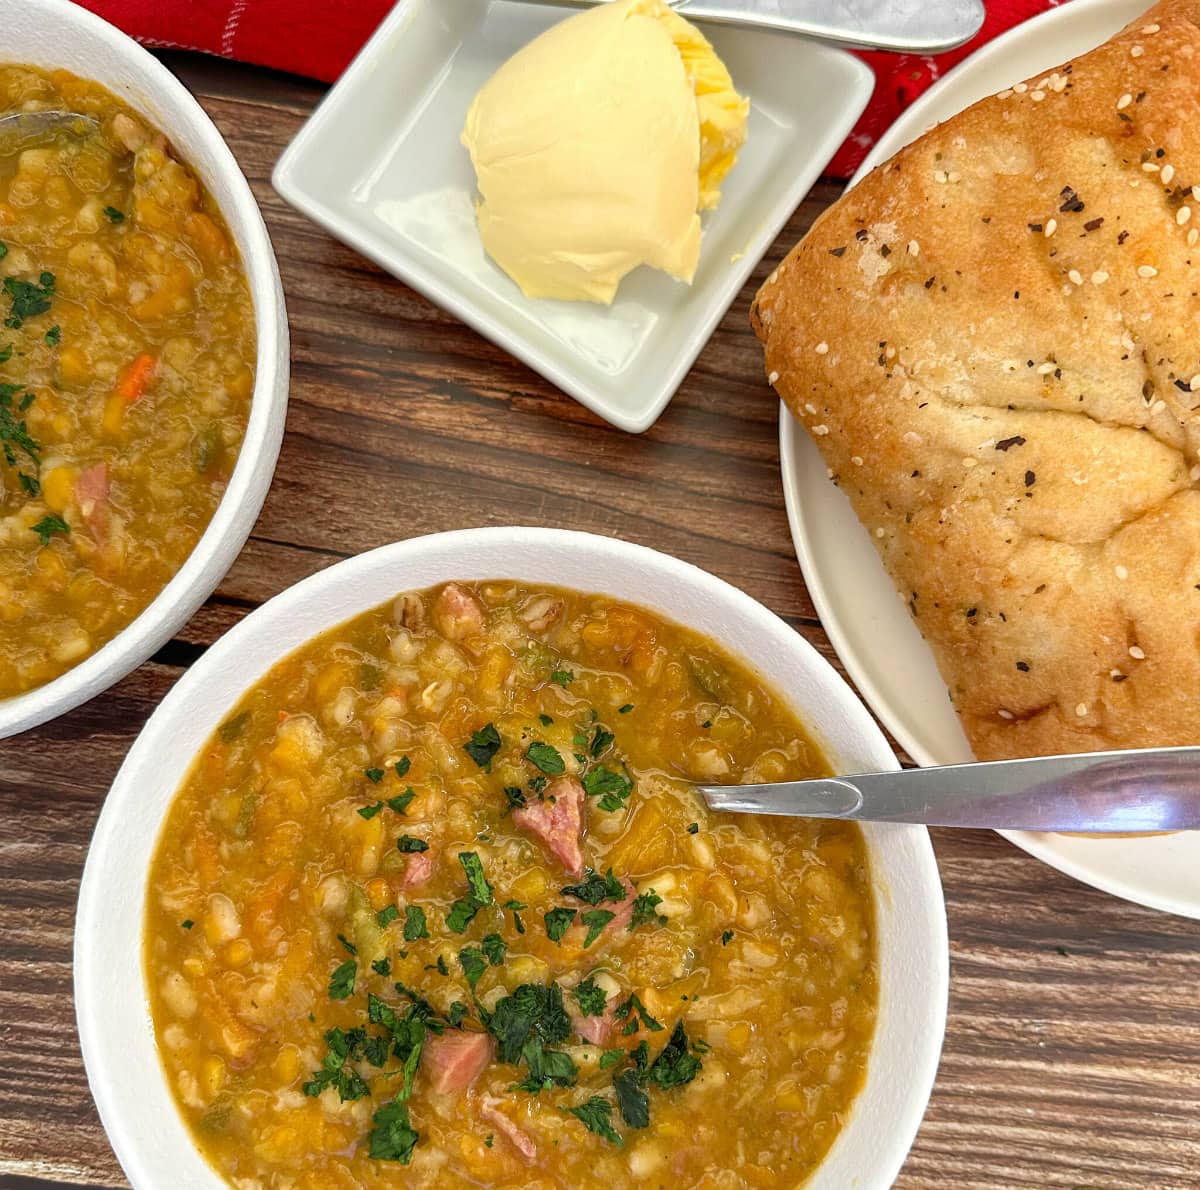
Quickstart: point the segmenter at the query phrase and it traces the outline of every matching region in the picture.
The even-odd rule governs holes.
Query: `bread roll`
[[[1200,742],[1200,27],[1200,0],[1166,0],[1098,49],[972,106],[897,154],[829,209],[762,287],[751,313],[771,381],[813,439],[868,530],[933,654],[979,758]]]

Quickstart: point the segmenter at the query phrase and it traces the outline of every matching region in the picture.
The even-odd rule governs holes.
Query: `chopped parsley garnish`
[[[407,834],[403,834],[397,838],[397,846],[399,851],[403,853],[420,853],[428,850],[428,843],[424,840]]]
[[[384,804],[381,800],[376,803],[358,808],[357,812],[364,820],[369,820],[376,816],[383,808]]]
[[[491,1148],[493,1147],[494,1139],[494,1133],[489,1133],[485,1138],[484,1142],[486,1147]]]
[[[624,1058],[626,1053],[623,1049],[612,1049],[604,1052],[601,1056],[598,1062],[599,1069],[604,1070],[610,1069]]]
[[[187,930],[191,930],[194,926],[195,922],[191,919],[184,919],[181,923],[181,927]]]
[[[494,724],[490,722],[482,728],[474,732],[463,748],[475,763],[486,771],[490,772],[491,762],[502,746],[502,740]]]
[[[524,794],[520,787],[514,786],[505,786],[504,791],[507,803],[505,814],[515,808],[520,808],[526,806],[526,799]]]
[[[726,929],[721,936],[721,942],[722,946],[726,946],[731,941],[735,935],[733,929]]]
[[[554,721],[552,717],[544,713],[539,713],[538,718],[540,723],[544,726],[548,726],[552,725]]]
[[[529,745],[526,754],[526,758],[543,773],[551,776],[562,775],[565,771],[565,764],[559,752],[552,746],[540,741],[535,741]]]
[[[473,898],[482,906],[491,903],[493,896],[493,890],[484,875],[482,864],[477,853],[473,852],[461,852],[458,857],[461,864],[466,874]]]
[[[572,670],[554,670],[550,676],[550,680],[556,684],[564,688],[576,677]]]
[[[611,911],[600,909],[595,909],[580,913],[580,921],[589,928],[582,948],[587,948],[600,937],[608,923],[614,918],[615,914]]]
[[[561,1051],[546,1049],[540,1036],[535,1034],[529,1037],[522,1048],[521,1055],[529,1069],[529,1076],[517,1084],[516,1088],[534,1095],[553,1086],[570,1086],[576,1081],[577,1069],[569,1055]]]
[[[480,945],[483,952],[492,966],[498,966],[504,962],[508,945],[497,933],[490,933],[482,939]]]
[[[597,726],[592,739],[589,750],[592,757],[597,758],[603,754],[611,745],[615,738],[614,734],[603,727]]]
[[[430,937],[428,932],[426,916],[423,908],[419,906],[410,904],[405,907],[405,922],[403,928],[403,934],[404,940],[409,942]]]
[[[402,778],[406,776],[411,767],[411,759],[406,755],[394,764],[393,768],[398,778]]]
[[[372,767],[364,770],[364,776],[372,783],[377,784],[382,780],[385,772],[385,769]]]
[[[62,335],[60,326],[56,325],[45,332],[44,341],[51,346],[58,346],[61,342]]]
[[[341,1103],[367,1097],[371,1092],[362,1077],[351,1067],[347,1066],[347,1061],[361,1059],[364,1055],[366,1039],[365,1030],[357,1029],[345,1031],[337,1027],[326,1032],[324,1037],[328,1050],[321,1067],[302,1088],[304,1095],[317,1098],[327,1087],[334,1087],[338,1092]]]
[[[544,917],[546,932],[551,941],[559,943],[574,920],[578,910],[566,908],[557,908],[547,912]]]
[[[600,796],[599,808],[610,812],[624,808],[625,801],[633,791],[633,783],[629,778],[620,773],[601,765],[597,765],[590,769],[584,776],[582,784],[588,796]]]
[[[701,1059],[689,1051],[687,1034],[681,1020],[676,1025],[666,1046],[649,1069],[646,1076],[649,1081],[663,1089],[668,1089],[690,1083],[699,1072],[702,1066]]]
[[[56,515],[48,515],[31,526],[32,531],[38,535],[41,545],[46,546],[49,542],[51,537],[57,534],[67,535],[70,531],[70,527],[65,520]]]
[[[696,822],[692,822],[687,828],[688,833],[694,835],[698,833],[699,829],[699,824]]]
[[[386,957],[371,962],[371,967],[374,972],[379,975],[386,978],[390,975],[390,959]]]
[[[11,312],[4,325],[13,328],[20,328],[25,320],[49,311],[51,304],[51,299],[55,289],[55,277],[53,273],[42,272],[37,283],[8,277],[3,280],[3,290],[11,300]]]
[[[528,907],[525,903],[514,900],[508,900],[503,907],[513,912],[514,926],[519,935],[525,934],[525,927],[520,915],[520,911],[524,910]]]
[[[634,902],[633,912],[627,928],[632,931],[641,925],[653,922],[660,924],[666,924],[667,919],[657,913],[657,907],[663,900],[652,888],[646,892],[638,895]]]
[[[623,1035],[629,1036],[638,1030],[640,1021],[640,1027],[652,1032],[662,1031],[663,1027],[646,1009],[636,994],[632,994],[616,1008],[614,1014],[617,1020],[627,1021],[623,1030]]]
[[[375,1160],[393,1160],[405,1165],[409,1163],[420,1135],[411,1125],[406,1104],[399,1094],[395,1099],[374,1113],[372,1130],[369,1134],[369,1156]]]
[[[573,988],[572,994],[583,1016],[598,1016],[604,1013],[607,1002],[607,995],[603,988],[597,986],[592,975]]]
[[[612,1104],[602,1096],[593,1096],[582,1105],[566,1110],[580,1120],[589,1130],[616,1145],[621,1146],[624,1142],[611,1125]]]
[[[451,1004],[447,1017],[448,1022],[453,1028],[458,1028],[468,1013],[468,1007],[463,1001],[456,1001]]]
[[[649,1126],[649,1098],[641,1088],[638,1070],[626,1069],[614,1076],[613,1085],[622,1119],[629,1127],[639,1129]]]
[[[400,916],[398,907],[394,904],[390,904],[376,914],[376,919],[377,923],[382,929],[388,926]]]
[[[340,933],[336,936],[339,942],[348,953],[352,955],[357,955],[357,947],[350,942],[345,936]]]
[[[410,787],[403,793],[386,799],[387,805],[394,811],[400,814],[404,814],[408,806],[415,797],[415,791]]]
[[[112,224],[121,224],[125,219],[125,214],[121,211],[111,206],[107,206],[103,209],[103,213],[109,220]]]
[[[614,875],[610,867],[605,876],[601,876],[591,868],[585,868],[585,880],[578,884],[565,886],[561,890],[563,895],[577,898],[593,906],[599,905],[604,900],[622,902],[627,898],[627,889]]]
[[[336,968],[332,973],[329,983],[328,992],[329,998],[337,1000],[348,998],[354,991],[357,964],[354,959],[350,959]]]
[[[462,934],[478,912],[483,906],[472,897],[457,900],[452,904],[450,912],[446,916],[446,924],[448,929],[457,934]]]
[[[627,703],[618,708],[618,714],[626,714],[630,712],[634,709],[634,704]]]
[[[470,989],[474,992],[479,981],[486,970],[488,965],[482,953],[478,948],[469,946],[459,951],[458,960]]]
[[[500,1062],[517,1063],[530,1036],[535,1035],[547,1045],[557,1045],[567,1040],[571,1033],[570,1021],[563,1004],[561,987],[553,982],[547,986],[535,984],[523,984],[498,1002],[486,1022],[488,1030],[497,1040],[497,1058]]]
[[[250,720],[251,716],[249,711],[243,711],[224,722],[219,729],[219,736],[223,742],[230,743],[239,738],[243,733]]]

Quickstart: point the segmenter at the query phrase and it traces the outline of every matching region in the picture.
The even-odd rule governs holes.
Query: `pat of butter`
[[[745,138],[748,102],[734,91],[730,75],[702,34],[660,0],[614,0],[560,22],[527,45],[500,68],[474,99],[461,136],[475,167],[479,192],[477,219],[485,250],[529,297],[611,302],[623,276],[646,263],[690,284],[697,266],[701,234],[699,211],[718,205],[720,185]]]

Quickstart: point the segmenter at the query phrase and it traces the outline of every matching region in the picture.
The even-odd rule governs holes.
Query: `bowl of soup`
[[[577,532],[490,527],[403,541],[335,565],[270,600],[209,649],[162,701],[121,768],[99,820],[82,884],[76,931],[75,994],[90,1088],[118,1157],[134,1187],[509,1186],[889,1186],[906,1156],[933,1083],[944,1029],[948,962],[943,897],[927,833],[919,827],[712,814],[695,792],[695,782],[737,783],[896,767],[884,737],[842,680],[796,632],[737,588],[654,550]]]
[[[0,61],[0,118],[19,114],[21,121],[0,123],[0,737],[63,713],[116,681],[164,643],[217,585],[248,535],[269,485],[282,433],[288,382],[286,318],[276,264],[260,213],[239,167],[213,124],[185,88],[151,55],[107,23],[64,0],[26,0],[2,6],[6,38]]]

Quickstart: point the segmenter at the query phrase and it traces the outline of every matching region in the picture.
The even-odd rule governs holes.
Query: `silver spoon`
[[[941,52],[963,44],[978,32],[984,20],[983,0],[852,0],[667,0],[678,13],[690,20],[752,25],[792,33],[842,46],[924,54]],[[607,0],[536,0],[584,8]]]
[[[1059,755],[755,785],[697,787],[710,809],[772,815],[911,823],[957,827],[1091,833],[1200,830],[1200,746]]]
[[[99,123],[90,116],[63,110],[40,110],[8,114],[0,117],[0,142],[8,152],[64,133],[82,138],[96,133],[99,129]]]

